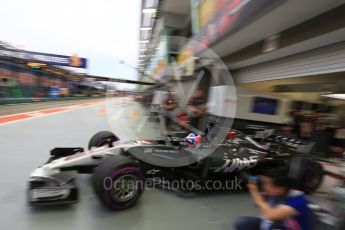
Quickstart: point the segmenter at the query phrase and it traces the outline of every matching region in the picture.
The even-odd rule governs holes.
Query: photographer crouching
[[[235,223],[235,229],[240,230],[312,230],[311,217],[311,212],[308,207],[308,203],[307,199],[302,192],[290,189],[288,174],[287,170],[279,169],[273,170],[265,172],[261,177],[250,177],[247,186],[252,198],[256,205],[260,210],[260,217],[240,217]],[[258,180],[260,180],[263,192],[262,194],[258,187]]]

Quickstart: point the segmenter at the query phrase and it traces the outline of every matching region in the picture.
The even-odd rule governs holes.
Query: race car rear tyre
[[[303,191],[307,193],[308,194],[310,194],[317,190],[318,188],[321,184],[323,180],[324,172],[323,168],[321,164],[317,162],[313,162],[312,166],[309,169],[306,173],[304,179],[303,187]]]
[[[107,131],[103,131],[96,133],[90,140],[88,146],[89,151],[92,147],[100,147],[105,145],[109,145],[111,148],[112,143],[119,140],[119,139],[116,135],[111,132]]]
[[[289,177],[292,188],[295,189],[300,190],[308,194],[312,193],[319,187],[322,182],[324,174],[325,174],[321,164],[308,156],[307,157],[303,156],[304,157],[297,157],[292,159],[289,164]]]
[[[104,159],[103,161],[96,169],[94,173],[92,178],[92,182],[93,188],[97,196],[102,203],[108,208],[112,210],[120,210],[128,208],[136,204],[142,194],[144,190],[144,173],[137,163],[128,158],[124,156],[115,156]]]

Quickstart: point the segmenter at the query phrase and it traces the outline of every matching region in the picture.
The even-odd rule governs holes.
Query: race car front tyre
[[[109,131],[103,131],[96,133],[90,140],[88,146],[89,151],[92,147],[100,147],[105,145],[109,145],[111,148],[112,143],[119,140],[119,139],[116,135]]]
[[[102,203],[108,208],[112,210],[120,210],[128,208],[136,204],[142,194],[144,190],[144,173],[138,164],[137,164],[130,159],[124,156],[115,156],[104,159],[103,161],[97,168],[94,173],[92,179],[93,188],[97,196]]]

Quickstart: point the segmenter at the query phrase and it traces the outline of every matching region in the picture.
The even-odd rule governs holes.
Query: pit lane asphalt
[[[106,102],[97,105],[4,125],[0,126],[0,221],[2,230],[16,229],[21,230],[47,230],[64,229],[68,230],[87,229],[104,229],[141,230],[164,229],[168,230],[185,229],[189,230],[232,229],[232,224],[236,217],[243,215],[257,215],[257,211],[254,207],[247,192],[214,193],[210,194],[197,194],[191,197],[180,197],[176,193],[157,189],[145,191],[138,205],[130,209],[118,212],[112,212],[105,209],[99,202],[93,193],[90,183],[90,175],[80,175],[78,178],[80,190],[80,202],[70,206],[36,208],[28,207],[26,203],[26,183],[32,170],[47,161],[49,154],[49,150],[55,147],[86,147],[91,136],[100,130],[111,130],[122,138],[142,137],[138,132],[149,136],[157,136],[157,127],[148,128],[155,125],[149,123],[142,125],[138,119],[141,113],[146,113],[140,105],[127,99],[117,98],[110,103]],[[143,126],[140,130],[132,131],[138,126]]]

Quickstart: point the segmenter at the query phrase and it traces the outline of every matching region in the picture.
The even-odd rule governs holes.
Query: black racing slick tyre
[[[294,189],[297,189],[309,194],[313,193],[321,184],[325,173],[324,172],[322,165],[318,162],[309,157],[300,157],[291,159],[289,169],[289,177],[291,184]]]
[[[88,146],[89,151],[92,147],[100,147],[105,145],[109,145],[111,147],[113,142],[118,141],[119,139],[116,135],[111,132],[107,131],[103,131],[96,133],[90,140]]]
[[[312,162],[312,163],[309,168],[309,169],[306,173],[304,178],[303,189],[307,194],[310,194],[314,192],[318,189],[321,184],[323,180],[324,172],[322,165],[318,162]]]
[[[144,173],[137,163],[130,159],[124,156],[112,156],[114,157],[105,158],[101,164],[97,167],[94,173],[92,178],[92,182],[93,188],[99,200],[108,208],[112,210],[121,210],[126,209],[136,204],[141,196],[144,190],[144,179],[145,181]]]

